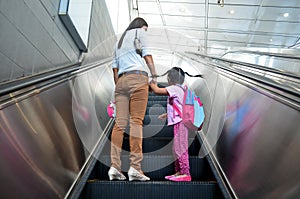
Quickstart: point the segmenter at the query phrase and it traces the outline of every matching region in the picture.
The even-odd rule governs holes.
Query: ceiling
[[[219,4],[217,0],[129,0],[132,19],[137,15],[144,18],[148,22],[151,38],[151,42],[155,42],[156,47],[165,49],[167,47],[172,51],[191,51],[209,55],[220,56],[231,49],[255,47],[270,48],[300,48],[300,0],[223,0]]]

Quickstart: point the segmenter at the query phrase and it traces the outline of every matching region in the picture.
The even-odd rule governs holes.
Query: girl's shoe
[[[108,172],[109,180],[126,180],[126,178],[123,174],[123,173],[116,169],[117,168],[111,167],[110,168]]]
[[[181,174],[178,172],[172,175],[166,176],[165,175],[165,179],[168,180],[173,177],[175,177]]]
[[[142,173],[139,172],[139,171],[132,167],[131,166],[128,172],[129,181],[137,180],[138,181],[149,181],[150,179],[150,178],[146,176]]]
[[[191,181],[191,176],[190,175],[182,174],[184,175],[179,175],[168,179],[171,181],[182,182],[184,181],[187,182]]]

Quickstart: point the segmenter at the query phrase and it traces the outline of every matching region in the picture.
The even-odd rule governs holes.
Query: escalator
[[[0,190],[3,198],[83,199],[94,198],[184,198],[297,198],[300,194],[299,184],[300,174],[299,168],[300,134],[299,126],[300,112],[300,75],[275,71],[251,65],[195,55],[182,57],[172,53],[177,63],[181,63],[190,74],[204,74],[206,79],[187,79],[186,84],[199,95],[204,103],[206,117],[202,131],[190,134],[189,147],[192,182],[168,182],[163,177],[174,172],[172,149],[172,129],[156,117],[165,111],[166,97],[150,94],[146,116],[144,122],[144,159],[142,163],[143,172],[151,178],[150,182],[109,181],[107,174],[110,164],[110,134],[114,122],[106,115],[106,107],[110,99],[114,86],[110,64],[110,59],[86,66],[72,66],[64,71],[59,71],[13,82],[9,85],[0,84],[0,178],[5,181]],[[128,150],[128,136],[125,136],[123,147],[124,151],[122,158],[124,174],[129,169]],[[188,64],[183,61],[188,60]]]
[[[110,139],[109,135],[100,154],[100,156],[89,176],[86,184],[80,196],[81,199],[98,199],[103,198],[107,199],[120,198],[126,199],[141,198],[188,198],[219,199],[224,197],[210,167],[206,158],[199,158],[201,144],[195,132],[190,132],[189,137],[189,157],[191,174],[192,178],[192,182],[173,182],[165,180],[164,176],[174,173],[174,169],[172,151],[172,143],[173,131],[172,126],[167,126],[165,121],[160,121],[157,116],[167,111],[166,110],[167,96],[160,96],[150,93],[148,102],[143,131],[144,135],[143,144],[143,150],[144,158],[142,164],[142,168],[145,174],[152,179],[146,182],[132,181],[109,181],[107,174],[110,166]],[[128,128],[123,142],[122,165],[122,169],[128,180],[127,171],[129,167],[129,149]]]

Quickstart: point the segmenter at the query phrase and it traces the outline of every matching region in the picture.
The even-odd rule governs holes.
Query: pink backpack
[[[173,102],[173,107],[176,112],[181,116],[183,124],[188,128],[193,131],[201,130],[202,128],[203,122],[205,117],[203,105],[201,101],[199,96],[198,96],[192,91],[185,86],[184,89],[184,97],[182,105],[182,114],[179,108]]]

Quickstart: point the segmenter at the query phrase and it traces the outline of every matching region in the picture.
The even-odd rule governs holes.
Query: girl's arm
[[[152,90],[155,94],[162,95],[168,95],[168,92],[166,88],[162,88],[158,87],[156,83],[152,81],[150,82],[150,86]]]
[[[162,120],[167,118],[167,113],[166,113],[159,115],[158,118]]]

